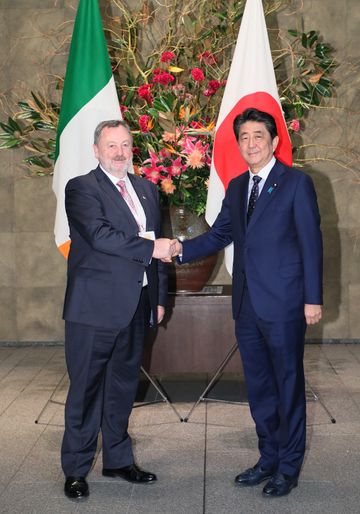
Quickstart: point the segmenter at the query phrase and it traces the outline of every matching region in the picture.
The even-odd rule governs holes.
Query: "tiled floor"
[[[158,482],[150,486],[134,486],[128,483],[102,477],[101,452],[88,479],[92,495],[80,504],[68,500],[63,494],[63,476],[60,468],[59,451],[63,428],[63,403],[67,386],[62,347],[0,347],[0,512],[8,514],[78,513],[159,514],[295,514],[299,513],[320,514],[360,513],[360,345],[307,345],[305,363],[308,388],[308,448],[299,486],[287,498],[265,499],[260,495],[262,487],[240,488],[233,484],[234,475],[257,461],[256,437],[247,405],[202,402],[194,411],[187,424],[182,422],[165,402],[134,409],[131,420],[131,433],[134,439],[137,462],[145,468],[158,474]],[[173,394],[187,391],[187,400],[196,400],[195,386],[179,379],[176,383],[163,382]],[[220,384],[231,395],[243,389],[242,383],[224,376]],[[173,404],[183,417],[189,412],[192,403],[181,401]],[[312,390],[320,395],[321,401],[314,401]],[[335,424],[331,422],[330,415],[337,419]],[[203,387],[197,383],[198,392]]]

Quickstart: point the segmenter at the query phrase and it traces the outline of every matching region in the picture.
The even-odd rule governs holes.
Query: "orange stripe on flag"
[[[67,259],[69,254],[71,242],[71,240],[69,240],[62,244],[63,245],[58,246],[58,249],[65,259]]]

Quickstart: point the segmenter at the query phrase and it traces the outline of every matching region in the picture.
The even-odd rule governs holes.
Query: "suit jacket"
[[[100,327],[120,329],[125,327],[130,323],[138,304],[143,282],[144,270],[147,276],[153,323],[156,324],[157,304],[165,306],[167,295],[167,275],[165,266],[162,262],[152,258],[154,242],[138,237],[138,226],[128,206],[117,189],[98,166],[88,174],[74,178],[68,182],[65,192],[65,203],[70,229],[71,244],[68,262],[67,284],[63,316],[65,320]],[[129,174],[130,179],[146,214],[146,230],[154,230],[156,238],[160,236],[161,226],[158,191],[154,185],[145,179]]]
[[[233,279],[233,317],[238,317],[245,279],[256,314],[263,319],[269,321],[301,319],[304,315],[304,304],[322,304],[322,238],[320,228],[320,218],[314,186],[311,178],[300,170],[288,167],[277,160],[263,187],[248,226],[246,220],[249,171],[235,178],[230,182],[219,214],[211,229],[198,237],[183,243],[183,263],[217,251],[234,242]]]

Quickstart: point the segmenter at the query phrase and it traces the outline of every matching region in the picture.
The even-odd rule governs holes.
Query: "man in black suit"
[[[70,386],[65,408],[65,431],[61,450],[62,466],[66,479],[64,491],[69,498],[80,499],[89,495],[86,478],[93,461],[100,429],[102,436],[103,476],[118,477],[134,483],[154,483],[157,475],[141,470],[134,462],[131,441],[128,431],[128,422],[136,393],[143,349],[145,331],[149,324],[156,325],[164,316],[167,293],[167,276],[164,263],[160,261],[170,256],[170,240],[159,237],[161,229],[158,190],[152,183],[129,172],[132,162],[132,137],[128,126],[123,121],[111,120],[100,123],[94,133],[94,151],[100,166],[86,174],[68,181],[65,193],[65,205],[70,228],[71,247],[68,262],[68,276],[64,307],[65,331],[65,352]]]
[[[273,155],[279,141],[275,120],[270,114],[251,108],[237,116],[233,122],[234,133],[242,156],[249,166],[249,170],[230,181],[219,215],[210,230],[194,239],[175,244],[177,254],[182,255],[182,262],[187,262],[220,250],[233,242],[234,246],[232,301],[235,330],[244,370],[250,408],[256,427],[260,457],[257,463],[237,476],[235,482],[242,486],[254,486],[268,479],[262,493],[267,497],[287,495],[298,483],[298,478],[304,457],[306,424],[305,387],[303,364],[304,340],[306,325],[318,323],[322,315],[322,240],[316,195],[312,180],[306,173],[281,163]]]

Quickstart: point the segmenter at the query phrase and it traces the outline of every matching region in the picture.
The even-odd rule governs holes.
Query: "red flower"
[[[208,97],[214,95],[219,88],[221,87],[221,83],[215,80],[210,80],[208,84],[208,88],[203,92],[204,95]]]
[[[128,112],[129,108],[128,110],[127,106],[120,104],[120,109],[122,114],[123,114],[127,112]]]
[[[199,58],[200,62],[203,60],[206,65],[213,65],[217,63],[217,60],[215,56],[209,51],[205,51],[198,55],[198,60]]]
[[[154,83],[158,83],[163,85],[167,85],[171,82],[175,81],[175,77],[169,73],[162,71],[161,71],[154,74],[152,82]]]
[[[174,53],[170,51],[164,51],[161,56],[160,61],[166,63],[170,62],[176,58],[174,57],[176,57]]]
[[[139,125],[141,132],[145,133],[149,132],[149,131],[151,127],[151,117],[148,115],[141,115],[139,119]]]
[[[205,78],[203,71],[199,68],[194,68],[191,70],[191,74],[194,80],[198,82],[199,81],[203,81]]]
[[[151,84],[145,84],[141,86],[140,86],[137,91],[138,95],[150,104],[152,104],[153,99],[151,93]]]
[[[295,132],[299,132],[300,130],[300,124],[299,120],[295,119],[293,119],[289,124],[289,128]]]

